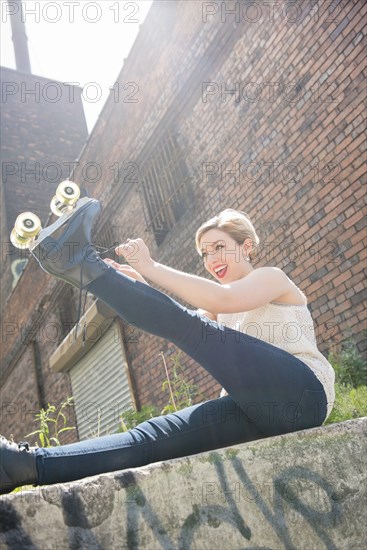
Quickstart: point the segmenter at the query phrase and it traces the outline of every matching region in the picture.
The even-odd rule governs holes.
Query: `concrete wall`
[[[45,550],[62,550],[79,548],[116,550],[124,548],[144,550],[235,549],[290,550],[355,550],[364,549],[367,535],[366,484],[366,441],[367,417],[346,422],[275,437],[125,471],[88,478],[79,482],[50,486],[3,497],[0,503],[0,548],[41,548]]]

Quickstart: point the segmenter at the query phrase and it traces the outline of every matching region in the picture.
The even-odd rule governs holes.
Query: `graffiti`
[[[31,550],[38,548],[33,544],[29,535],[23,530],[21,523],[21,518],[10,502],[1,499],[0,504],[0,546],[3,540],[8,548],[28,548]]]
[[[68,531],[68,543],[70,548],[76,548],[80,544],[95,548],[104,547],[104,542],[94,528],[108,521],[113,514],[120,515],[121,531],[118,537],[123,547],[135,549],[144,547],[141,537],[141,528],[148,529],[158,548],[170,550],[189,550],[197,547],[200,528],[229,526],[235,540],[242,540],[240,548],[266,550],[265,546],[250,545],[259,538],[258,533],[262,524],[253,524],[253,506],[257,507],[266,523],[271,526],[282,548],[293,550],[299,546],[299,541],[290,533],[289,524],[293,513],[299,515],[320,541],[320,548],[338,550],[331,538],[332,530],[341,523],[343,498],[339,498],[335,488],[319,474],[306,467],[292,466],[273,473],[261,487],[251,480],[235,449],[232,453],[226,451],[226,456],[214,451],[204,456],[211,465],[211,481],[206,481],[202,487],[201,498],[196,494],[192,501],[192,511],[177,524],[177,513],[174,528],[160,519],[154,504],[149,501],[148,491],[144,492],[139,484],[140,475],[132,471],[122,472],[103,480],[104,486],[96,483],[92,485],[56,486],[41,488],[44,500],[61,508],[64,524]],[[0,501],[0,542],[11,548],[20,541],[28,548],[38,548],[37,543],[32,542],[32,534],[25,532],[18,512],[12,505],[11,500],[3,497]],[[171,466],[164,463],[159,466],[159,475],[163,476],[170,471]],[[25,498],[29,500],[33,493],[26,493]],[[174,503],[179,509],[180,503],[178,498]],[[309,496],[312,490],[312,499],[302,498]]]
[[[275,490],[274,494],[273,511],[268,506],[256,487],[251,481],[240,460],[236,456],[231,462],[242,485],[251,496],[252,502],[256,504],[266,520],[274,530],[286,549],[292,550],[297,547],[297,541],[292,541],[288,530],[284,513],[283,502],[287,501],[309,523],[328,549],[336,549],[326,531],[321,526],[330,527],[335,526],[336,522],[340,520],[341,511],[339,506],[332,498],[334,491],[331,485],[320,476],[307,468],[295,467],[285,469],[277,476],[273,480]],[[222,490],[227,496],[227,506],[205,506],[198,510],[198,516],[201,521],[189,522],[190,528],[188,529],[188,517],[181,530],[179,550],[190,549],[194,538],[195,530],[205,521],[210,525],[209,517],[212,522],[214,518],[220,523],[224,521],[230,522],[245,539],[252,540],[252,531],[239,511],[234,492],[227,490],[228,484],[226,473],[221,460],[216,460],[215,466]],[[326,493],[331,507],[329,512],[320,514],[319,510],[311,509],[298,497],[297,493],[290,493],[289,486],[292,482],[302,478],[309,480],[316,484]],[[230,511],[230,517],[228,513],[228,507]]]

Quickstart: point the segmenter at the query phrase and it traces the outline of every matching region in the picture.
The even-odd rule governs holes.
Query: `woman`
[[[141,239],[129,240],[116,248],[117,254],[123,255],[130,265],[121,265],[111,260],[102,261],[90,243],[90,235],[93,221],[100,208],[98,201],[92,200],[72,214],[61,230],[41,233],[33,252],[43,269],[77,287],[85,289],[112,307],[122,318],[146,331],[169,340],[198,362],[223,386],[223,397],[188,407],[178,412],[146,421],[130,431],[59,447],[33,449],[27,444],[10,444],[3,437],[0,442],[1,492],[8,492],[15,487],[29,483],[41,485],[69,481],[96,474],[128,468],[321,425],[330,413],[334,399],[334,370],[317,348],[312,321],[305,296],[281,269],[274,267],[253,268],[251,258],[259,239],[249,217],[244,213],[228,209],[203,224],[196,233],[196,246],[206,269],[216,282],[172,269],[153,260],[146,245]],[[188,309],[149,285],[146,279],[175,294],[198,309]],[[80,244],[72,257],[66,243]]]

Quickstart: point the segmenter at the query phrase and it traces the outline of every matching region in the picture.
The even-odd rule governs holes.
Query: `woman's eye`
[[[209,252],[202,252],[201,256],[203,260],[209,255],[207,254],[212,254],[214,253],[214,249],[213,251],[208,253]],[[225,245],[223,244],[217,244],[215,247],[215,251],[217,251],[224,248]]]

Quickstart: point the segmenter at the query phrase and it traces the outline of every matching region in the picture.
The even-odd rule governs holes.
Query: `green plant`
[[[162,385],[162,390],[165,392],[169,391],[169,401],[160,413],[155,405],[143,405],[139,411],[133,408],[126,411],[120,417],[120,425],[117,431],[124,432],[134,427],[142,422],[160,414],[164,415],[192,405],[193,399],[199,395],[196,385],[190,383],[185,380],[182,374],[182,367],[180,362],[181,352],[179,351],[173,357],[173,373],[171,377],[162,351],[161,354],[165,370],[166,378]]]
[[[163,409],[160,414],[164,414],[174,412],[183,408],[191,406],[193,403],[193,399],[199,395],[197,386],[186,381],[182,373],[182,366],[180,362],[181,356],[181,352],[179,351],[172,357],[173,361],[173,366],[172,368],[173,372],[172,377],[170,377],[163,352],[161,354],[165,369],[166,379],[162,385],[162,390],[165,391],[168,389],[170,395],[168,404]]]
[[[89,431],[88,437],[91,438],[91,439],[100,437],[101,433],[101,426],[102,410],[99,406],[98,408],[97,417],[96,428],[94,429],[90,428]]]
[[[324,423],[327,424],[338,422],[360,417],[367,416],[367,386],[360,386],[357,388],[353,388],[351,384],[346,385],[337,383],[335,385],[335,399],[334,406],[330,415]]]
[[[158,415],[159,413],[158,409],[153,405],[143,405],[140,410],[130,409],[123,413],[120,417],[120,425],[117,432],[125,432],[132,428],[133,428],[142,422]]]
[[[60,446],[59,436],[63,432],[76,429],[72,427],[67,426],[67,419],[64,413],[64,409],[68,406],[72,406],[73,397],[68,397],[60,406],[58,410],[57,410],[56,406],[48,404],[47,409],[41,409],[40,412],[35,415],[35,419],[39,422],[40,428],[24,436],[27,438],[34,435],[38,435],[41,447]],[[59,425],[61,421],[61,428]]]
[[[360,417],[367,416],[367,403],[366,364],[358,349],[354,339],[351,335],[346,341],[340,351],[333,351],[328,354],[328,359],[335,371],[335,401],[332,411],[325,424],[343,421]]]
[[[353,337],[349,337],[343,344],[342,350],[337,352],[331,351],[328,356],[328,360],[332,365],[335,371],[336,382],[341,384],[350,385],[356,388],[361,385],[367,385],[367,373],[366,364],[358,349],[355,341]]]

